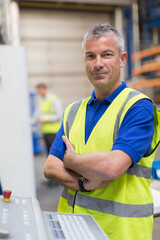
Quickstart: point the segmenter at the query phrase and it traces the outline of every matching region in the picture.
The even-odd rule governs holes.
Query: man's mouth
[[[110,72],[106,71],[92,71],[92,74],[100,75],[103,74],[108,74]]]

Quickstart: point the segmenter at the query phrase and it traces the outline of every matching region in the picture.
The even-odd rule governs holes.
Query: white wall
[[[81,46],[83,36],[89,27],[95,23],[107,23],[112,24],[113,15],[109,13],[70,11],[40,10],[22,9],[20,11],[20,22],[21,44],[25,46],[27,50],[27,58],[29,78],[29,86],[31,90],[34,90],[37,83],[44,82],[48,84],[49,88],[58,94],[62,99],[65,108],[70,103],[79,99],[87,97],[91,94],[92,87],[87,78],[85,72],[85,68],[83,58],[83,52]]]

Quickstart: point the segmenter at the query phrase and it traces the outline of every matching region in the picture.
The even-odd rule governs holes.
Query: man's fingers
[[[65,144],[67,145],[67,141],[68,143],[69,141],[67,137],[63,135],[62,138]]]
[[[72,151],[70,152],[74,152],[74,148],[70,142],[69,141],[67,137],[66,136],[62,136],[62,138],[64,142],[66,145],[67,150]]]
[[[71,147],[70,146],[71,144],[66,136],[62,136],[62,138],[63,140],[66,145],[67,149]]]

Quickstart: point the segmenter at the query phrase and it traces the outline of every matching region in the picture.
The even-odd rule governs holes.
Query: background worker
[[[58,182],[65,187],[60,199],[58,211],[62,212],[92,214],[111,240],[128,240],[143,239],[148,240],[152,239],[153,217],[153,201],[150,188],[151,168],[155,153],[156,146],[159,140],[160,130],[159,124],[160,118],[156,109],[154,114],[154,108],[150,99],[144,95],[127,87],[125,82],[121,82],[120,77],[120,69],[125,66],[127,55],[124,49],[124,40],[120,33],[114,28],[106,24],[95,24],[87,32],[84,37],[83,45],[87,76],[94,88],[91,96],[85,99],[72,104],[66,108],[63,119],[63,123],[51,148],[50,153],[44,167],[44,174],[48,178]]]
[[[37,122],[41,124],[41,128],[44,138],[47,150],[47,154],[49,154],[50,148],[53,142],[60,127],[61,123],[62,115],[63,113],[62,104],[59,98],[56,94],[50,92],[48,89],[47,85],[43,83],[41,83],[36,86],[36,88],[38,93],[40,97],[38,109],[36,114],[37,116]]]

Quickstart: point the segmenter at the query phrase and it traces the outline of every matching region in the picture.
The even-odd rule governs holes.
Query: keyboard
[[[109,240],[109,239],[95,221],[93,217],[91,215],[73,214],[56,213],[52,212],[43,212],[43,216],[45,220],[48,223],[44,224],[47,226],[47,231],[51,240],[65,240],[89,240],[104,239]]]

